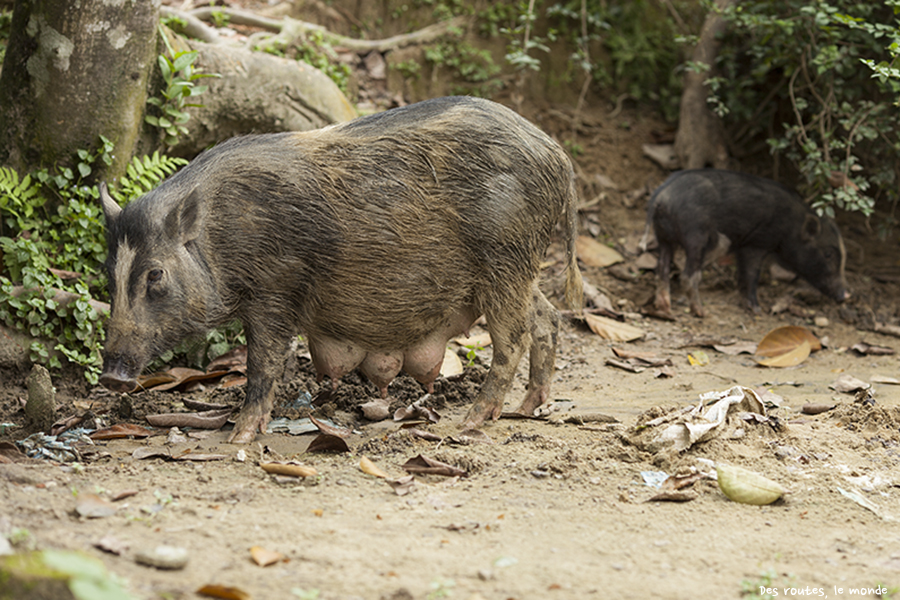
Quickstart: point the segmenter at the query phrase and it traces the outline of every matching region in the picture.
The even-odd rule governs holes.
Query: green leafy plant
[[[176,145],[179,135],[189,133],[185,125],[190,119],[190,114],[186,112],[186,108],[203,106],[189,101],[208,90],[208,86],[196,85],[197,79],[221,76],[218,74],[202,73],[195,70],[194,63],[199,55],[198,51],[183,51],[175,52],[169,43],[166,36],[162,33],[162,37],[166,42],[168,54],[158,55],[158,63],[165,87],[161,91],[161,97],[148,98],[147,103],[158,108],[158,115],[145,115],[145,121],[163,131],[166,145],[171,146]]]
[[[99,373],[100,351],[104,336],[101,311],[96,301],[105,297],[106,277],[99,267],[107,256],[98,187],[84,183],[99,162],[110,164],[113,145],[102,136],[95,151],[82,150],[76,153],[75,168],[43,169],[22,177],[10,169],[0,169],[0,250],[3,256],[0,271],[0,322],[29,334],[34,340],[30,346],[31,360],[54,367],[61,366],[60,358],[82,366],[89,382],[96,383]],[[128,173],[111,192],[124,204],[152,188],[186,161],[156,154],[133,160],[128,169]]]
[[[166,177],[172,174],[182,166],[188,164],[187,160],[177,157],[168,157],[160,154],[157,150],[152,156],[134,157],[126,169],[126,174],[119,179],[117,189],[114,197],[120,202],[138,197],[148,192],[159,185]]]
[[[282,39],[277,37],[259,42],[253,49],[277,56],[289,58],[304,62],[320,70],[327,76],[346,94],[348,90],[351,72],[350,67],[337,59],[337,54],[322,32],[318,31],[310,31],[288,44]]]
[[[764,1],[742,2],[723,13],[733,27],[721,50],[718,67],[729,84],[712,90],[720,103],[729,109],[724,122],[736,132],[733,144],[753,148],[751,140],[763,138],[773,156],[789,165],[799,175],[800,189],[819,213],[833,216],[838,209],[871,215],[880,197],[897,207],[896,181],[900,170],[900,117],[894,107],[900,82],[890,77],[892,62],[878,59],[891,53],[884,40],[896,40],[896,26],[883,25],[894,20],[892,4],[879,1],[853,2],[845,0],[811,3],[796,0]],[[874,72],[861,67],[861,62],[875,68]]]
[[[433,75],[441,68],[449,70],[450,74],[457,82],[450,93],[489,97],[500,89],[502,83],[497,77],[501,69],[493,60],[492,55],[488,51],[478,48],[467,42],[456,39],[449,39],[425,49],[425,59],[432,65]]]
[[[227,27],[231,19],[231,15],[221,10],[213,10],[211,13],[211,17],[214,25],[219,28]]]

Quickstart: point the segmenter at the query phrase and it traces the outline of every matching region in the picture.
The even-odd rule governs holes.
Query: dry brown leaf
[[[442,417],[438,413],[429,407],[423,406],[420,400],[404,408],[402,407],[396,410],[392,418],[396,422],[412,420],[422,420],[434,423],[438,423]]]
[[[393,489],[397,496],[402,496],[408,494],[416,487],[416,483],[413,475],[409,475],[395,480],[386,479],[386,481]]]
[[[484,348],[491,345],[492,340],[489,332],[484,332],[468,336],[460,336],[453,338],[453,342],[461,346],[466,347]]]
[[[586,322],[592,331],[601,337],[613,341],[624,342],[631,341],[642,338],[645,334],[645,332],[628,324],[604,317],[587,313],[584,316]]]
[[[222,600],[251,600],[251,595],[240,588],[220,585],[210,584],[202,587],[196,591],[197,594]]]
[[[110,516],[116,513],[118,509],[112,503],[96,494],[90,493],[79,494],[75,510],[80,517],[87,518],[100,518]]]
[[[285,475],[297,477],[308,477],[317,475],[316,469],[312,467],[295,463],[274,462],[268,463],[261,463],[260,467],[268,473],[281,475]]]
[[[753,355],[757,350],[757,344],[747,341],[737,341],[730,344],[712,344],[714,349],[723,354],[735,356],[743,353]]]
[[[207,372],[220,371],[230,371],[235,370],[243,372],[246,370],[247,354],[247,345],[242,345],[234,348],[214,359],[207,366]]]
[[[232,412],[231,408],[214,410],[192,413],[174,413],[151,415],[146,415],[145,418],[152,425],[158,427],[192,427],[200,429],[219,429],[226,423]]]
[[[277,563],[284,559],[284,555],[278,552],[265,549],[259,546],[254,546],[250,548],[250,553],[253,560],[258,565],[264,567]]]
[[[307,452],[349,452],[350,450],[346,440],[341,437],[335,435],[324,433],[320,433],[317,437],[312,440],[307,448]]]
[[[816,352],[822,348],[820,340],[807,328],[798,326],[783,326],[775,329],[766,334],[757,346],[756,355],[766,357],[773,357],[782,355],[792,351],[801,345],[804,340],[809,344],[810,352]]]
[[[316,426],[321,433],[338,437],[343,438],[349,437],[352,433],[352,429],[335,426],[320,420],[312,416],[309,416],[311,423]]]
[[[779,484],[754,472],[731,465],[720,464],[716,467],[718,484],[722,492],[730,499],[737,502],[754,505],[763,505],[772,503],[786,493],[785,489]]]
[[[171,454],[168,448],[162,447],[148,447],[144,446],[135,449],[132,453],[132,459],[139,460],[150,458],[171,458]]]
[[[659,359],[658,354],[654,352],[638,351],[623,348],[611,347],[612,351],[618,358],[627,359],[635,358],[644,360],[653,361]]]
[[[576,252],[578,257],[585,265],[593,267],[607,267],[623,261],[622,255],[615,250],[599,242],[591,236],[580,235],[576,240]]]
[[[93,440],[105,440],[126,438],[130,437],[137,438],[142,438],[150,436],[153,432],[141,426],[130,424],[118,424],[109,427],[97,430],[88,436]]]
[[[466,471],[454,466],[423,456],[421,454],[409,460],[401,467],[408,472],[415,474],[429,474],[446,476],[451,477],[461,477],[466,475]]]
[[[809,356],[811,350],[809,341],[804,339],[798,346],[788,352],[758,361],[758,364],[764,366],[782,368],[795,366],[806,360]]]
[[[360,469],[367,474],[378,478],[387,479],[389,475],[383,471],[368,458],[364,456],[362,456],[359,463]]]
[[[680,490],[678,491],[663,491],[651,497],[646,501],[650,502],[661,501],[682,502],[686,502],[694,500],[700,496],[695,490]]]
[[[801,411],[803,414],[814,415],[820,414],[834,409],[837,405],[835,404],[813,403],[807,403],[802,406]]]
[[[164,372],[159,372],[146,375],[139,376],[137,380],[137,389],[147,389],[176,381],[176,377],[170,373]]]
[[[463,373],[464,369],[462,362],[456,352],[448,347],[445,350],[444,358],[441,366],[440,373],[441,377],[449,377]]]

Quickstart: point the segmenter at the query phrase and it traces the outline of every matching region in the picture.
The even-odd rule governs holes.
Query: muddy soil
[[[463,375],[439,381],[434,394],[423,401],[442,417],[438,423],[420,422],[415,427],[435,434],[435,441],[424,439],[390,419],[372,423],[358,407],[375,396],[374,388],[356,375],[347,376],[334,395],[317,382],[302,345],[290,357],[275,416],[296,420],[311,412],[299,399],[315,399],[314,415],[350,429],[349,452],[306,452],[316,434],[268,433],[246,448],[225,444],[229,426],[215,431],[186,430],[187,437],[172,440],[164,427],[147,439],[119,439],[81,446],[78,463],[18,458],[0,465],[0,533],[15,542],[14,549],[76,549],[101,559],[136,599],[193,598],[204,584],[234,586],[253,598],[396,599],[668,598],[741,598],[776,587],[779,596],[875,597],[868,589],[900,585],[900,386],[874,382],[869,393],[841,393],[829,387],[844,373],[869,383],[899,376],[897,355],[862,355],[849,348],[858,342],[894,348],[900,340],[869,332],[875,321],[897,324],[896,244],[879,244],[860,220],[841,221],[850,250],[848,281],[855,297],[843,307],[833,304],[804,283],[766,279],[759,295],[764,308],[780,304],[783,312],[754,316],[742,309],[730,265],[723,261],[705,270],[701,293],[710,316],[701,320],[688,315],[683,297],[676,304],[676,322],[656,320],[639,314],[655,287],[652,272],[639,268],[635,248],[643,228],[645,194],[667,175],[641,153],[641,144],[653,141],[665,127],[647,115],[627,110],[609,119],[610,106],[599,102],[582,116],[577,161],[583,188],[582,232],[618,248],[627,261],[609,268],[583,267],[584,274],[645,337],[629,343],[606,341],[575,319],[563,320],[552,399],[555,411],[541,419],[503,419],[482,428],[490,443],[465,439],[458,426],[490,363],[490,347],[478,351]],[[764,420],[731,415],[717,436],[680,452],[641,444],[648,420],[698,403],[700,394],[737,385],[775,393]],[[73,375],[56,375],[60,418],[91,411],[90,423],[147,425],[146,414],[185,411],[185,400],[240,403],[242,388],[114,395],[88,387]],[[827,345],[793,368],[762,368],[747,354],[732,356],[709,347],[712,342],[734,339],[756,342],[779,325],[805,325]],[[731,501],[717,488],[710,461],[745,467],[778,483],[790,492],[774,504],[758,507]],[[405,495],[360,468],[361,457],[369,458],[393,480],[406,476],[402,464],[419,454],[463,469],[463,476],[418,475]],[[4,441],[21,440],[28,432],[22,404],[26,372],[7,369],[0,387],[0,422],[17,425],[1,434]],[[649,500],[660,491],[645,482],[642,472],[698,475],[682,502]],[[187,549],[189,560],[181,570],[163,570],[135,563],[136,554],[163,544]],[[607,364],[616,348],[647,352],[672,364],[632,373]],[[301,479],[269,475],[258,462],[294,458],[318,473]],[[543,286],[555,303],[561,301],[561,251],[557,243],[549,253]],[[528,116],[566,140],[571,111],[536,109]],[[425,392],[403,376],[391,384],[391,411],[417,401]],[[114,513],[90,519],[77,513],[91,493],[111,502]],[[221,455],[210,461],[134,457],[150,449],[164,449],[172,456]],[[284,559],[262,568],[251,559],[252,546],[278,552]],[[527,361],[523,361],[506,409],[514,409],[524,394]],[[814,416],[800,412],[806,403],[835,407]],[[114,541],[119,553],[99,549]]]

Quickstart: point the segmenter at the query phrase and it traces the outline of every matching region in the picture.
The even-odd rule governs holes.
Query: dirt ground
[[[842,373],[867,381],[899,376],[897,355],[862,355],[849,348],[859,342],[894,348],[899,340],[870,332],[874,321],[897,324],[896,244],[879,244],[859,220],[842,221],[849,248],[848,279],[854,298],[840,308],[801,282],[764,282],[759,295],[764,308],[791,299],[785,312],[755,316],[742,309],[729,263],[706,269],[701,291],[709,316],[701,321],[689,315],[680,297],[674,323],[640,315],[654,288],[653,272],[637,268],[635,248],[643,227],[645,191],[658,185],[667,174],[641,154],[641,144],[658,140],[662,124],[630,108],[611,119],[609,106],[600,102],[586,112],[578,136],[578,170],[583,186],[582,231],[618,248],[627,260],[610,268],[584,267],[582,272],[645,337],[633,342],[608,342],[574,319],[563,320],[552,399],[557,410],[542,420],[503,419],[482,428],[491,444],[462,439],[458,426],[490,361],[490,347],[480,351],[463,376],[440,382],[426,403],[442,416],[438,423],[418,423],[438,441],[421,439],[391,419],[372,423],[357,408],[375,389],[351,374],[331,398],[317,384],[302,345],[290,362],[275,417],[298,418],[310,412],[294,403],[306,393],[323,403],[313,413],[352,430],[348,452],[305,452],[315,435],[266,434],[246,448],[225,444],[229,427],[169,441],[166,427],[145,439],[119,439],[82,446],[78,463],[18,458],[0,466],[0,533],[14,542],[14,549],[75,549],[99,558],[137,599],[195,598],[203,585],[235,586],[252,598],[399,599],[667,598],[675,599],[755,597],[775,587],[778,596],[873,597],[878,585],[897,595],[900,574],[900,386],[878,383],[860,397],[829,388]],[[679,452],[644,444],[649,420],[698,403],[700,394],[739,385],[769,391],[783,399],[762,420],[730,415],[720,435]],[[241,387],[185,393],[151,391],[124,397],[89,388],[71,376],[56,377],[60,418],[90,411],[102,425],[130,423],[148,426],[146,414],[185,411],[184,400],[241,401]],[[795,368],[760,368],[749,354],[731,356],[708,347],[714,341],[757,341],[781,325],[804,325],[828,344]],[[756,506],[729,501],[717,487],[709,461],[744,467],[777,482],[791,492],[773,505]],[[359,467],[365,456],[394,479],[407,475],[400,465],[420,454],[461,468],[464,476],[415,475],[415,485],[404,495]],[[0,423],[14,423],[0,438],[11,442],[25,437],[25,371],[5,370],[0,388]],[[648,500],[660,491],[644,482],[643,472],[699,473],[684,502]],[[136,555],[163,544],[188,550],[186,567],[169,571],[135,563]],[[633,373],[607,364],[613,347],[650,353],[672,365]],[[301,479],[272,476],[259,468],[264,459],[295,459],[316,469],[317,475]],[[540,109],[529,116],[565,140],[571,111]],[[559,304],[562,265],[557,243],[548,257],[544,289]],[[424,391],[402,377],[391,386],[392,409],[416,401]],[[135,458],[133,452],[164,448],[171,456],[224,455],[211,461]],[[527,361],[523,361],[506,409],[516,408],[525,390]],[[283,554],[283,559],[265,568],[251,560],[252,546]],[[104,516],[89,519],[91,494],[101,497]],[[808,402],[836,407],[814,416],[800,412]]]

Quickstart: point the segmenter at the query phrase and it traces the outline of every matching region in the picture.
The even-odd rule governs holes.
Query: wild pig
[[[688,293],[692,313],[699,317],[705,316],[698,291],[704,257],[720,243],[720,237],[724,235],[736,257],[738,282],[752,311],[759,311],[757,288],[762,263],[765,255],[774,254],[779,262],[805,279],[828,297],[841,302],[849,297],[844,279],[845,249],[839,230],[831,219],[818,217],[794,191],[774,181],[752,175],[716,169],[684,170],[673,174],[652,194],[647,210],[647,232],[652,227],[659,245],[657,272],[658,284],[655,300],[655,309],[669,314],[671,306],[669,278],[672,258],[676,246],[684,247],[686,260],[682,281]]]
[[[112,310],[108,325],[101,384],[114,391],[130,391],[144,364],[182,339],[236,318],[243,322],[248,342],[248,379],[246,398],[229,441],[248,444],[266,426],[273,404],[274,389],[292,335],[305,334],[320,379],[326,374],[335,386],[340,377],[358,367],[386,396],[388,384],[402,369],[430,389],[439,372],[448,339],[467,330],[482,313],[486,316],[494,350],[492,367],[463,424],[469,428],[497,418],[524,350],[530,347],[529,389],[519,411],[529,413],[547,400],[554,363],[559,314],[537,287],[538,269],[556,224],[563,219],[567,252],[567,303],[581,307],[581,277],[575,260],[576,196],[572,166],[565,151],[547,135],[509,109],[483,99],[452,97],[426,101],[311,132],[258,135],[231,139],[203,153],[164,184],[122,209],[101,189],[109,245],[108,272]]]

